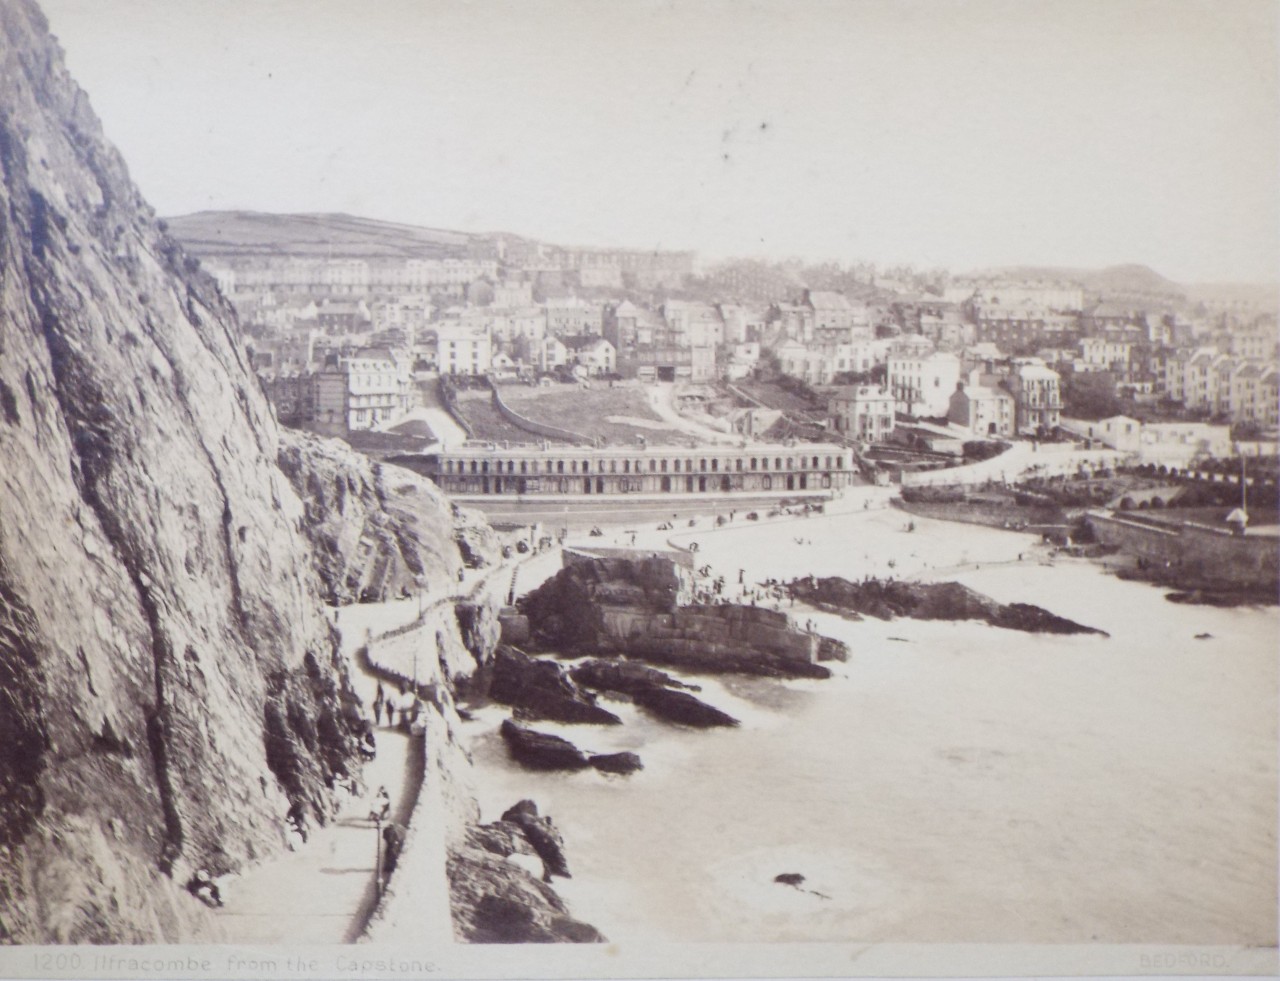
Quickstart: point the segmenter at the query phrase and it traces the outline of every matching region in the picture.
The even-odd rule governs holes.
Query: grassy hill
[[[1164,296],[1174,301],[1185,299],[1185,289],[1145,265],[1137,264],[1125,264],[1097,269],[1084,269],[1064,267],[1020,266],[984,270],[974,275],[1006,277],[1020,279],[1075,282],[1080,284],[1088,295],[1105,298],[1123,296]]]
[[[465,233],[369,219],[343,214],[274,214],[246,211],[206,211],[167,219],[170,231],[190,252],[204,256],[287,255],[301,257],[397,258],[443,258],[464,256],[480,236]]]

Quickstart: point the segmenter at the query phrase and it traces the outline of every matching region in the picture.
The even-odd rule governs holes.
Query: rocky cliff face
[[[344,768],[352,746],[343,707],[345,679],[318,601],[321,590],[304,537],[305,509],[278,466],[279,434],[244,356],[233,316],[211,282],[160,227],[102,133],[86,97],[69,78],[43,17],[28,0],[0,2],[0,574],[0,942],[178,941],[197,912],[180,886],[193,866],[223,871],[282,847],[278,821],[290,802],[318,800],[328,775]]]
[[[405,591],[425,590],[428,597],[454,589],[463,560],[458,547],[464,542],[473,564],[490,565],[499,561],[501,547],[494,532],[482,520],[450,505],[430,480],[405,469],[377,464],[338,441],[320,439],[298,431],[282,430],[278,464],[304,504],[304,528],[313,545],[316,565],[328,603],[391,598]]]

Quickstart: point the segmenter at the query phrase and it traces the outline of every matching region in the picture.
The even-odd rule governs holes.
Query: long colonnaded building
[[[506,448],[491,444],[470,444],[441,453],[426,455],[422,471],[450,495],[557,495],[688,494],[732,492],[778,493],[834,491],[856,482],[857,474],[851,449],[836,444],[798,443],[790,444],[757,444],[740,447],[699,447],[593,448],[533,445]]]

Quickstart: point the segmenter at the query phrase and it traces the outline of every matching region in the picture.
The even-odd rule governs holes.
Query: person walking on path
[[[377,685],[376,694],[373,703],[373,709],[375,725],[381,725],[382,710],[386,701],[385,694],[380,683]]]
[[[378,791],[373,800],[369,816],[369,820],[379,823],[388,819],[391,807],[391,803],[390,798],[385,786],[380,786]]]

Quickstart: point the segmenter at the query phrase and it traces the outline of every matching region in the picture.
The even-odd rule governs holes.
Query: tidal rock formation
[[[388,599],[407,593],[423,593],[428,599],[455,590],[462,561],[454,540],[464,527],[473,541],[477,564],[491,565],[500,560],[500,544],[492,530],[451,507],[430,480],[403,468],[375,463],[340,441],[323,439],[288,429],[283,430],[277,462],[304,505],[303,530],[312,542],[315,565],[323,583],[326,601],[332,604]]]
[[[617,752],[619,753],[593,755],[589,757],[589,762],[593,767],[601,772],[625,775],[644,769],[641,758],[633,752]]]
[[[513,647],[503,646],[498,648],[490,668],[488,695],[494,700],[517,708],[521,719],[543,719],[569,723],[620,724],[618,716],[595,704],[594,697],[580,688],[562,666],[551,661],[533,658]]]
[[[738,720],[685,692],[660,688],[636,692],[633,697],[637,704],[666,721],[699,728],[739,726]]]
[[[837,659],[844,650],[835,640],[823,646],[818,636],[797,629],[785,612],[734,604],[699,605],[686,603],[689,593],[688,572],[671,559],[659,556],[640,559],[584,558],[574,561],[521,600],[521,611],[527,616],[535,641],[541,648],[562,653],[622,654],[635,659],[709,673],[733,672],[778,677],[830,677],[830,670],[816,663],[820,655]]]
[[[449,849],[447,862],[455,934],[459,940],[481,943],[599,942],[604,939],[594,927],[574,919],[559,896],[547,885],[507,858],[514,855],[538,855],[544,862],[544,880],[555,874],[569,876],[562,840],[549,818],[539,815],[535,803],[525,800],[510,808],[498,822],[468,827],[464,841]]]
[[[327,778],[346,770],[357,749],[343,695],[349,687],[319,600],[321,589],[302,527],[306,511],[278,466],[280,434],[246,356],[233,312],[210,277],[168,236],[129,179],[123,160],[104,138],[87,98],[69,77],[43,16],[29,0],[0,2],[0,628],[0,943],[151,943],[183,940],[205,912],[182,887],[195,867],[222,874],[283,848],[282,819],[290,805],[323,803]]]
[[[544,881],[550,881],[552,876],[571,877],[565,856],[563,838],[553,824],[549,816],[540,816],[536,804],[531,800],[523,799],[502,814],[501,822],[514,825],[520,829],[544,865]]]
[[[789,587],[792,596],[816,607],[848,617],[870,616],[886,620],[901,617],[931,620],[980,620],[999,627],[1028,632],[1060,634],[1097,634],[1108,636],[1104,631],[1078,624],[1034,605],[1021,603],[1002,604],[968,587],[956,582],[928,583],[870,579],[857,584],[838,577],[799,580]]]
[[[463,847],[449,850],[447,863],[455,934],[460,941],[476,943],[599,943],[605,939],[595,928],[572,917],[564,903],[550,887],[498,855],[477,848]]]
[[[697,686],[687,685],[663,672],[640,663],[624,660],[590,659],[574,666],[569,673],[571,678],[580,685],[593,689],[631,695],[637,692],[659,688],[672,688],[699,691]]]
[[[590,766],[587,756],[570,742],[560,737],[531,730],[509,719],[502,723],[500,732],[512,756],[526,768],[541,770],[578,770]]]

